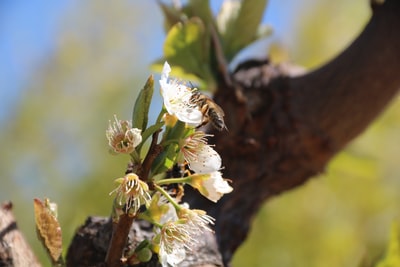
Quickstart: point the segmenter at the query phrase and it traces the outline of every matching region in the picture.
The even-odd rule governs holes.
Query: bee
[[[190,99],[191,104],[195,105],[199,108],[203,115],[203,119],[201,125],[197,126],[200,127],[210,122],[214,128],[220,131],[227,128],[224,121],[224,112],[221,107],[214,102],[211,98],[203,94],[198,91],[194,91]]]

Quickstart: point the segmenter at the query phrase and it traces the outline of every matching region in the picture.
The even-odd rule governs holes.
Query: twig
[[[122,214],[119,218],[118,222],[113,224],[113,231],[111,239],[105,260],[107,267],[117,267],[121,265],[121,259],[127,240],[128,235],[135,217],[136,216],[130,216],[126,214]],[[147,181],[151,166],[156,157],[158,156],[161,151],[160,147],[157,143],[159,134],[161,130],[157,130],[152,136],[152,141],[147,155],[139,169],[137,173],[141,180]]]

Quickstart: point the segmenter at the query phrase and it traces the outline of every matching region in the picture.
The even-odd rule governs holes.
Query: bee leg
[[[208,117],[209,116],[203,116],[203,118],[201,124],[196,127],[196,129],[200,128],[205,125],[210,121]]]

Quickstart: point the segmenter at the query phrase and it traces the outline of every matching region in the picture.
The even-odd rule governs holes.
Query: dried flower
[[[230,193],[233,189],[228,183],[227,181],[223,179],[221,174],[218,170],[208,174],[195,174],[191,176],[190,185],[195,188],[198,189],[201,194],[206,197],[211,201],[216,202],[225,194]]]
[[[113,123],[109,122],[109,126],[106,132],[107,139],[108,139],[111,150],[116,153],[122,153],[129,154],[133,152],[135,147],[139,145],[142,141],[141,130],[136,128],[132,128],[132,125],[130,121],[122,120],[118,120],[114,114],[115,121]]]
[[[116,199],[119,205],[125,205],[125,211],[134,214],[139,210],[140,206],[144,205],[148,206],[151,201],[151,197],[149,193],[149,189],[147,184],[139,179],[137,175],[133,173],[129,173],[123,177],[115,180],[115,182],[119,184],[117,188],[110,192],[110,195],[116,191]]]
[[[163,97],[165,107],[167,111],[170,115],[174,115],[181,121],[187,123],[191,126],[199,126],[202,122],[203,116],[200,110],[190,102],[193,93],[191,88],[182,83],[180,83],[176,80],[168,80],[169,74],[171,71],[169,64],[165,62],[159,83],[161,88],[161,93]]]

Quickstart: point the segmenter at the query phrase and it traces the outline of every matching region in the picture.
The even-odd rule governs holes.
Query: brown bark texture
[[[294,78],[286,76],[279,67],[262,64],[253,66],[249,64],[233,73],[233,86],[221,86],[215,98],[225,111],[229,133],[215,133],[216,149],[220,152],[225,166],[224,175],[232,179],[234,191],[223,198],[222,202],[212,206],[202,200],[197,200],[196,206],[207,209],[216,219],[216,236],[225,263],[229,262],[236,249],[246,238],[251,220],[259,208],[268,198],[300,185],[312,177],[323,171],[328,161],[371,123],[397,93],[400,86],[400,0],[386,0],[383,5],[372,4],[373,15],[360,36],[343,52],[336,58],[322,67],[310,73]]]
[[[29,245],[26,241],[23,235],[19,229],[16,222],[12,212],[12,202],[6,202],[1,204],[0,209],[0,266],[9,267],[22,267],[26,266],[39,267],[41,266]]]
[[[216,218],[215,235],[210,237],[205,235],[203,240],[198,240],[201,245],[182,266],[215,266],[228,265],[236,248],[246,239],[251,221],[261,205],[271,197],[302,184],[312,177],[322,172],[328,161],[369,125],[397,93],[400,86],[400,0],[387,0],[382,4],[372,4],[373,15],[361,34],[344,52],[321,68],[301,76],[292,77],[290,67],[272,65],[267,61],[249,61],[242,64],[227,77],[221,70],[219,86],[214,99],[224,109],[228,131],[214,133],[214,143],[223,160],[224,176],[231,179],[234,190],[215,205],[196,193],[186,192],[185,196],[191,207],[203,209]],[[67,266],[103,266],[113,227],[109,219],[90,217],[83,226],[79,228],[67,254]],[[135,240],[147,235],[152,231],[138,221],[132,225],[125,249],[135,245]],[[158,266],[156,259],[141,266]],[[3,241],[5,228],[0,228]]]

